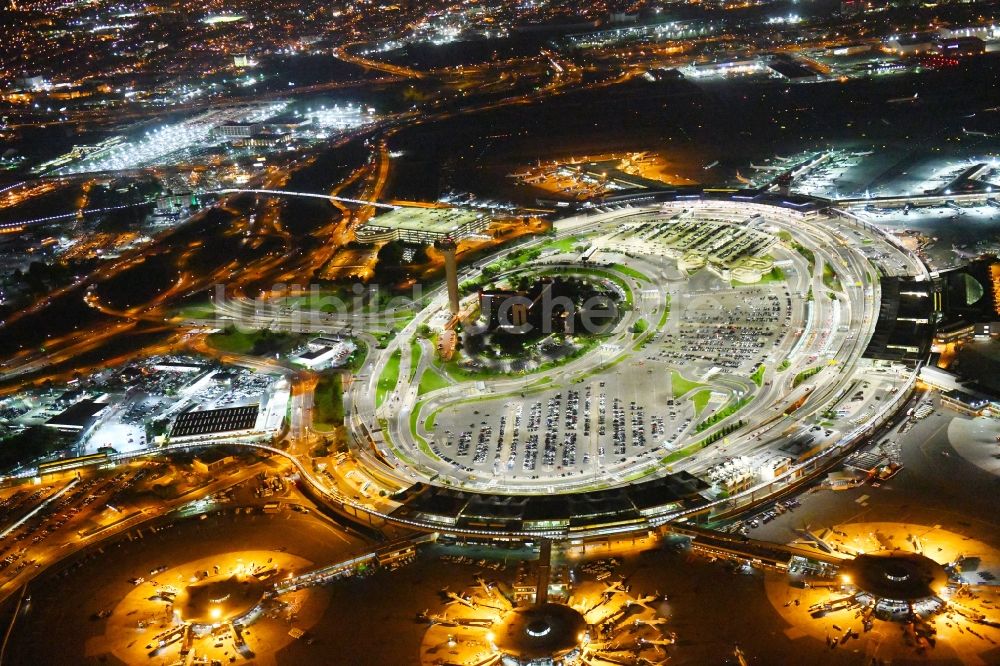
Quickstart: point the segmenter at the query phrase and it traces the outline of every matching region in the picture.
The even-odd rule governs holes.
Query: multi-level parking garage
[[[882,276],[926,275],[921,264],[879,231],[811,205],[736,197],[729,199],[686,199],[572,217],[556,222],[554,236],[529,241],[538,256],[516,270],[543,276],[556,270],[611,283],[625,291],[623,315],[614,328],[583,354],[521,374],[468,375],[435,359],[433,344],[414,335],[420,325],[441,321],[445,295],[433,294],[430,302],[365,369],[367,379],[353,384],[350,420],[359,472],[386,491],[384,499],[365,493],[368,508],[410,524],[489,534],[564,534],[641,529],[701,512],[729,510],[785,489],[865,440],[906,401],[913,378],[906,368],[863,358],[876,324]],[[496,260],[489,257],[466,270],[462,280],[474,280]],[[735,273],[736,264],[756,269]],[[422,381],[426,373],[434,373],[435,382]]]

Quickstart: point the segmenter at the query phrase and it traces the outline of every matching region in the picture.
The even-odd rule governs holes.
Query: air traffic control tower
[[[445,269],[450,311],[453,315],[459,314],[459,296],[457,271],[456,252],[457,244],[451,237],[441,239],[434,241],[435,248],[443,253],[445,262]]]

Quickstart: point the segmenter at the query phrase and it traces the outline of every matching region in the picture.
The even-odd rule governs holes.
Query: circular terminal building
[[[233,575],[222,580],[210,579],[189,585],[176,597],[175,608],[182,621],[191,625],[196,630],[203,630],[229,622],[246,618],[256,611],[264,600],[265,585],[252,576]]]
[[[566,604],[550,603],[515,609],[505,615],[501,623],[493,631],[493,642],[504,666],[539,666],[558,665],[576,659],[589,639],[589,628],[583,615]]]
[[[877,615],[888,618],[907,617],[911,614],[924,615],[937,611],[944,603],[941,597],[947,589],[949,576],[944,566],[921,554],[899,550],[891,550],[858,555],[844,570],[845,581],[857,589],[855,598],[864,605],[873,606]]]

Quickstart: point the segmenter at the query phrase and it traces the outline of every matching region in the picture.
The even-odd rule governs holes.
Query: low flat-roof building
[[[357,240],[364,242],[372,242],[398,240],[409,243],[429,244],[441,239],[448,238],[457,239],[477,234],[485,230],[490,222],[489,217],[483,211],[455,208],[437,208],[401,207],[373,218],[357,230]]]
[[[941,399],[942,404],[947,406],[961,413],[972,416],[981,416],[986,413],[990,405],[990,401],[985,397],[962,390],[953,390],[942,394]]]
[[[926,383],[934,387],[944,391],[960,390],[963,384],[963,380],[956,374],[932,365],[926,365],[921,367],[919,375],[920,379]]]
[[[218,471],[233,461],[233,456],[219,452],[208,452],[199,455],[193,461],[193,466],[195,470],[203,474],[213,473]]]
[[[973,36],[962,36],[958,37],[952,37],[942,38],[937,41],[935,46],[937,50],[941,55],[950,56],[956,56],[979,55],[985,53],[985,43],[981,38]]]
[[[922,53],[936,52],[935,43],[937,38],[937,34],[933,32],[921,32],[902,35],[896,35],[890,38],[886,42],[886,48],[891,51],[900,55],[916,55]]]
[[[45,425],[64,432],[80,433],[94,424],[101,413],[109,407],[109,403],[98,402],[88,397],[75,403],[57,415],[46,421]]]
[[[307,349],[295,356],[293,360],[311,369],[328,365],[332,367],[342,366],[347,360],[356,347],[352,341],[328,338],[317,338],[309,342]]]

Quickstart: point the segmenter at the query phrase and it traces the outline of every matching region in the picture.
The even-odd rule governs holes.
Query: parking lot
[[[667,434],[674,434],[691,423],[692,410],[670,399],[668,388],[646,378],[646,393],[617,373],[604,378],[576,384],[564,390],[553,389],[519,400],[484,401],[475,410],[459,412],[440,418],[431,447],[437,455],[469,472],[477,471],[506,479],[564,477],[618,465],[653,455]]]
[[[717,367],[729,371],[750,373],[766,356],[780,338],[789,332],[792,316],[792,297],[784,283],[762,287],[747,287],[707,293],[682,294],[681,303],[685,306],[678,316],[676,326],[665,334],[661,341],[651,346],[646,358],[651,361],[660,361],[690,370],[693,367]]]
[[[428,442],[432,453],[464,472],[502,484],[550,479],[591,479],[599,485],[602,474],[612,474],[616,480],[641,469],[690,442],[698,424],[733,398],[732,383],[723,378],[740,374],[735,380],[752,387],[747,378],[777,344],[791,332],[792,298],[784,282],[736,287],[704,271],[676,285],[668,325],[639,346],[640,353],[606,371],[568,385],[517,396],[477,400],[440,413]],[[612,358],[616,351],[595,352]]]

